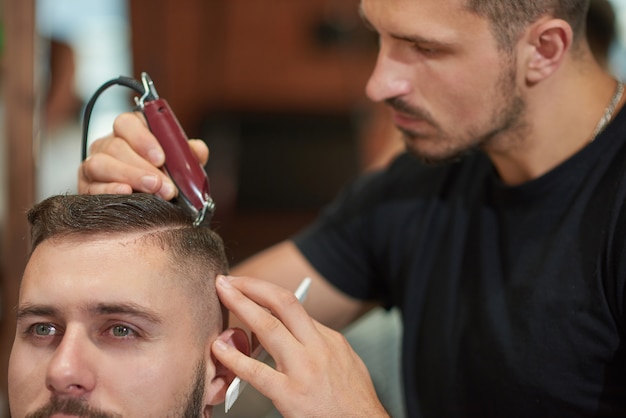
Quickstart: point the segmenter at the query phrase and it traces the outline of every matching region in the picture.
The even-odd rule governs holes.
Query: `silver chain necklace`
[[[592,136],[591,141],[594,141],[597,136],[604,130],[606,126],[611,120],[614,112],[617,106],[621,100],[624,89],[624,83],[618,81],[616,89],[614,94],[608,106],[604,110],[603,114],[595,128]]]

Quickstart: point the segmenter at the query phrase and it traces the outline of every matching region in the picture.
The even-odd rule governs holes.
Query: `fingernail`
[[[218,285],[224,288],[232,288],[232,284],[231,284],[229,279],[222,275],[219,275],[216,281]]]
[[[154,175],[146,175],[141,178],[141,182],[145,188],[146,187],[151,193],[156,188],[158,180],[156,176]]]
[[[159,193],[161,196],[167,200],[174,198],[176,194],[175,191],[175,186],[171,183],[167,181],[164,181],[162,185],[161,189]]]
[[[229,349],[229,345],[227,344],[223,341],[219,339],[218,339],[214,341],[214,346],[221,351],[226,351]]]
[[[148,158],[151,163],[157,166],[160,166],[163,162],[163,153],[157,150],[153,149],[148,152]]]
[[[132,192],[132,188],[128,185],[120,185],[115,188],[115,194],[131,194]]]

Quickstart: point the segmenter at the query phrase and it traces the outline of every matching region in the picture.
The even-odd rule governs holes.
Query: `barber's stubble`
[[[405,128],[397,126],[405,141],[407,151],[423,162],[429,164],[440,164],[457,160],[474,151],[488,147],[491,142],[505,134],[510,134],[510,138],[520,138],[519,133],[525,129],[526,104],[523,98],[516,92],[516,68],[514,60],[509,56],[503,56],[502,71],[494,86],[492,113],[485,124],[468,127],[463,134],[457,134],[455,138],[445,132],[447,131],[437,123],[434,116],[425,110],[413,106],[400,97],[394,97],[385,101],[388,106],[397,111],[420,120],[427,121],[437,132],[436,138],[421,138],[420,134]],[[436,155],[423,153],[415,143],[421,139],[425,139],[448,142],[448,149]]]

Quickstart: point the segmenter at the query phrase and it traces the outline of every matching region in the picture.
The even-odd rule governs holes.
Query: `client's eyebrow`
[[[93,316],[108,315],[115,314],[126,315],[146,320],[155,324],[160,324],[164,321],[159,315],[145,307],[132,303],[96,303],[88,306],[86,310]],[[59,309],[46,305],[41,305],[25,304],[17,308],[17,320],[19,321],[29,317],[57,317],[61,314]]]
[[[143,319],[156,324],[161,324],[163,321],[161,317],[156,313],[151,311],[145,307],[132,303],[98,303],[89,307],[88,310],[93,315],[103,315],[118,314],[127,315]]]
[[[28,317],[50,317],[58,315],[58,310],[52,307],[40,305],[33,305],[27,304],[23,306],[18,307],[16,316],[18,321],[22,320]]]

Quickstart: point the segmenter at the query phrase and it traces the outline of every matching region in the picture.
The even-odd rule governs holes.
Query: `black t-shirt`
[[[294,239],[301,252],[324,277],[342,291],[356,298],[378,300],[386,306],[399,306],[403,320],[403,373],[409,417],[471,416],[510,417],[626,416],[626,207],[626,109],[622,111],[596,140],[544,176],[514,188],[502,185],[486,155],[476,153],[448,166],[424,166],[408,155],[401,155],[386,171],[365,176],[344,191],[315,224]]]

